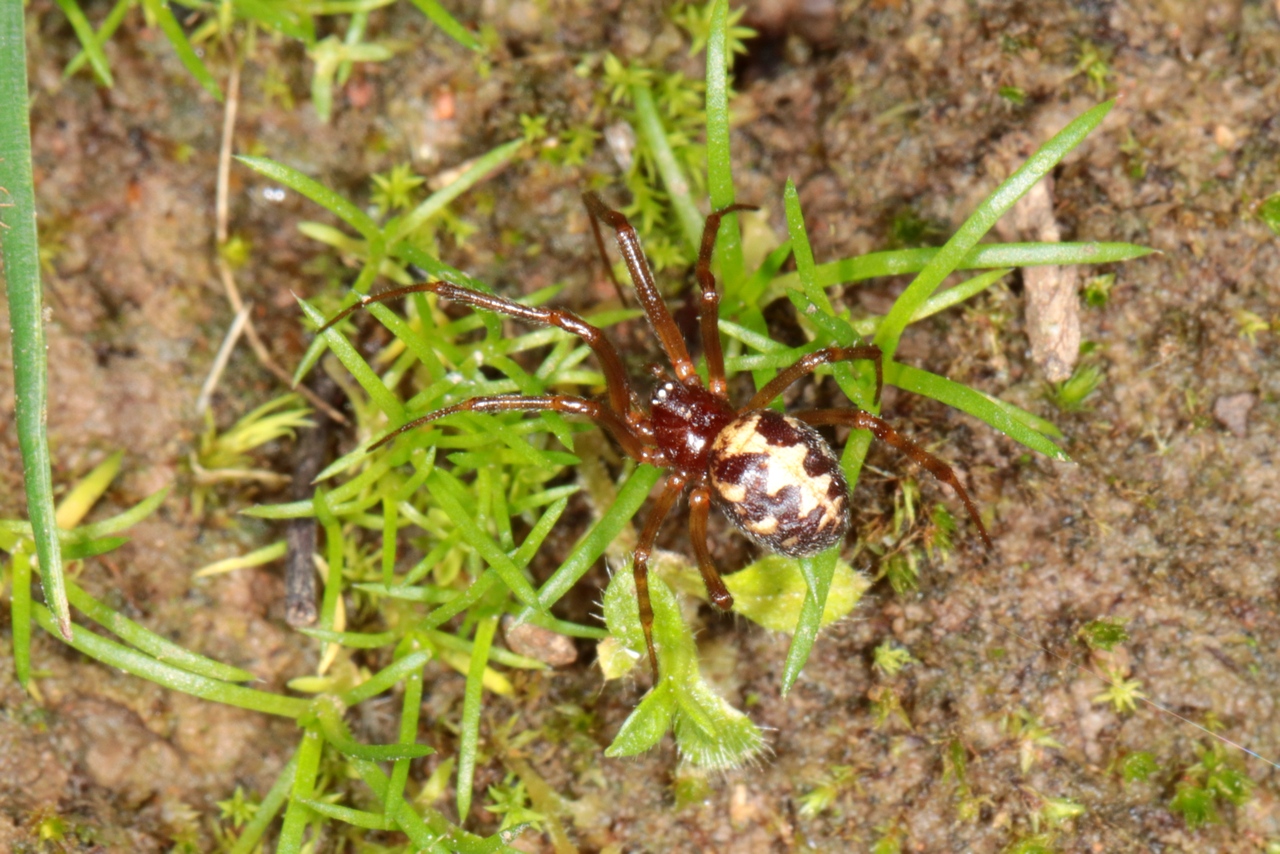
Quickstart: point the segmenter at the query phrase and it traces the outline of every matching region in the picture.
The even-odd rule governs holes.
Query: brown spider
[[[599,220],[612,229],[646,315],[670,361],[675,379],[654,366],[655,385],[647,414],[640,406],[617,351],[600,329],[567,310],[525,306],[497,296],[439,281],[427,281],[425,272],[410,266],[418,283],[365,298],[327,322],[322,332],[360,307],[417,292],[429,292],[479,308],[562,329],[582,338],[598,358],[606,379],[607,401],[554,394],[531,396],[508,394],[473,398],[425,415],[400,427],[370,446],[373,450],[406,431],[459,412],[550,411],[585,416],[604,428],[627,454],[638,461],[670,470],[640,536],[632,558],[639,612],[654,678],[659,672],[652,634],[653,614],[648,591],[647,566],[660,526],[681,495],[689,489],[689,524],[693,550],[712,604],[724,611],[734,602],[714,565],[707,544],[708,516],[713,497],[734,525],[759,545],[791,557],[813,556],[842,540],[849,528],[848,487],[837,457],[814,425],[841,425],[867,430],[912,458],[957,491],[988,549],[992,544],[972,501],[950,467],[871,414],[857,409],[816,409],[785,416],[765,407],[789,386],[818,367],[842,361],[869,360],[875,364],[877,403],[882,387],[882,352],[875,346],[828,347],[807,354],[770,381],[739,409],[730,404],[718,325],[719,295],[709,266],[722,216],[754,207],[735,204],[707,216],[695,271],[701,290],[699,317],[709,380],[704,387],[681,334],[659,292],[635,231],[623,213],[607,207],[594,192],[583,195],[602,254]]]

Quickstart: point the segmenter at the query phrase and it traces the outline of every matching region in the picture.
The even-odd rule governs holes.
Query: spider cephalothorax
[[[771,550],[793,557],[813,555],[842,541],[849,527],[848,486],[836,455],[814,426],[842,425],[865,430],[902,451],[956,490],[989,548],[991,543],[971,500],[950,467],[871,414],[855,408],[808,410],[785,416],[765,407],[789,386],[821,365],[867,359],[875,365],[877,402],[881,391],[881,351],[875,346],[828,347],[811,352],[780,373],[739,409],[730,404],[718,328],[719,296],[709,264],[722,216],[751,207],[736,204],[707,216],[695,272],[701,289],[699,315],[708,379],[703,385],[680,332],[660,295],[634,229],[623,214],[607,207],[594,192],[583,195],[601,252],[600,221],[612,228],[646,314],[670,362],[675,378],[659,375],[647,413],[640,408],[617,351],[600,330],[569,311],[525,306],[497,296],[427,278],[421,270],[409,268],[420,282],[366,299],[330,320],[325,329],[362,306],[422,291],[523,320],[551,325],[581,337],[597,356],[607,381],[605,401],[562,395],[476,397],[430,413],[400,427],[371,446],[376,448],[403,432],[458,412],[551,411],[584,416],[597,422],[633,459],[665,468],[669,472],[635,547],[633,565],[640,617],[655,678],[659,669],[652,633],[653,614],[648,593],[647,564],[661,524],[682,494],[688,491],[689,531],[699,568],[712,603],[726,611],[734,603],[713,563],[707,543],[708,514],[713,500],[748,538]]]

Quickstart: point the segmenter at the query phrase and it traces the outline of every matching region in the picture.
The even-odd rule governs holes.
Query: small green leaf
[[[611,758],[637,755],[654,747],[671,727],[676,708],[676,702],[672,696],[670,684],[662,681],[658,687],[648,693],[627,719],[613,741],[605,751],[605,755]]]
[[[724,770],[735,768],[764,749],[764,738],[759,728],[743,713],[733,707],[700,679],[676,694],[678,706],[674,721],[674,728],[677,747],[683,758],[697,767]]]
[[[733,611],[772,631],[792,633],[796,628],[808,587],[798,559],[771,554],[724,578],[724,583],[734,599]],[[837,560],[830,590],[823,613],[821,627],[825,627],[849,614],[869,587],[871,582],[843,561]],[[699,573],[691,565],[685,565],[668,576],[680,591],[707,600],[707,595]]]
[[[682,756],[697,767],[725,769],[736,767],[762,751],[765,743],[759,728],[742,713],[731,706],[706,683],[698,669],[696,645],[690,628],[683,622],[675,595],[657,573],[649,572],[649,590],[654,616],[653,634],[661,672],[657,686],[630,717],[607,752],[609,756],[633,755],[654,746],[668,728],[674,728],[677,747]],[[633,575],[628,571],[616,572],[604,595],[604,615],[612,635],[640,654],[646,648],[639,620]]]

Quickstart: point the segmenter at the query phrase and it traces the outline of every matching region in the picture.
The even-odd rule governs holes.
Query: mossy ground
[[[516,697],[487,699],[484,734],[519,714],[516,730],[542,728],[526,758],[558,792],[581,803],[571,834],[583,850],[863,850],[896,832],[908,851],[999,851],[1030,834],[1045,798],[1069,798],[1087,810],[1053,837],[1057,851],[1257,851],[1280,834],[1275,771],[1252,759],[1242,766],[1259,785],[1247,807],[1223,810],[1227,823],[1191,830],[1167,809],[1179,771],[1196,762],[1204,734],[1147,706],[1125,716],[1092,701],[1107,687],[1069,662],[1090,663],[1076,630],[1101,616],[1128,618],[1123,665],[1150,698],[1269,757],[1280,756],[1277,580],[1280,242],[1249,212],[1280,185],[1280,142],[1272,126],[1280,104],[1280,22],[1270,5],[1173,3],[1142,11],[1102,4],[1043,3],[1022,14],[1001,3],[761,4],[745,20],[763,34],[739,68],[734,157],[740,199],[764,204],[774,235],[785,235],[780,188],[795,179],[819,261],[884,247],[925,222],[944,235],[1005,175],[1028,141],[1039,143],[1106,92],[1123,96],[1110,118],[1056,172],[1054,214],[1068,240],[1131,240],[1163,253],[1119,268],[1107,305],[1084,310],[1084,332],[1106,377],[1083,413],[1057,413],[1027,352],[1017,282],[909,330],[898,358],[1001,396],[1061,424],[1076,466],[1036,459],[967,417],[901,394],[887,396],[885,414],[964,471],[979,502],[992,511],[997,553],[986,559],[966,542],[946,567],[925,569],[919,593],[900,596],[879,584],[851,619],[823,635],[794,693],[777,696],[786,639],[706,614],[703,653],[722,690],[771,730],[772,758],[700,785],[678,776],[671,745],[635,760],[606,760],[602,753],[644,686],[601,682],[589,656],[568,672],[515,676]],[[129,28],[110,45],[116,89],[59,77],[75,41],[52,2],[29,8],[34,147],[47,280],[55,480],[68,483],[113,449],[126,449],[125,476],[108,497],[122,508],[176,478],[201,429],[192,404],[231,316],[213,270],[213,188],[222,110],[185,77],[161,37]],[[239,785],[262,792],[296,737],[291,726],[169,692],[88,662],[42,635],[34,650],[43,706],[21,695],[0,650],[0,844],[37,850],[41,822],[54,815],[113,850],[157,851]],[[427,176],[520,135],[520,114],[544,114],[567,126],[588,122],[595,81],[572,73],[588,52],[680,64],[685,43],[655,5],[504,2],[485,4],[483,18],[499,34],[485,67],[414,18],[425,44],[403,59],[354,75],[330,125],[264,98],[262,77],[245,77],[236,145],[280,158],[359,198],[369,174],[409,159]],[[180,489],[122,550],[86,566],[83,585],[158,631],[258,674],[272,690],[307,669],[313,647],[283,627],[283,585],[274,570],[244,571],[196,585],[194,568],[265,542],[269,526],[230,513],[250,497],[240,492],[203,520],[191,520]],[[479,230],[462,246],[445,245],[446,260],[511,294],[567,281],[566,304],[595,304],[585,271],[593,252],[578,192],[619,169],[603,141],[581,167],[521,161],[454,207]],[[254,245],[240,279],[260,330],[281,363],[293,364],[308,342],[290,292],[308,296],[347,274],[292,226],[318,211],[293,195],[275,202],[251,173],[234,170],[231,227]],[[463,679],[435,664],[427,673],[425,776],[456,747],[441,724],[458,718]],[[224,378],[214,408],[225,424],[280,390],[242,346]],[[856,524],[873,529],[891,510],[900,459],[880,448],[858,489]],[[14,436],[0,436],[0,512],[21,514],[21,474]],[[1025,710],[1062,746],[1039,748],[1029,769],[1006,720]],[[903,283],[885,280],[833,292],[832,300],[882,311]],[[1241,392],[1257,398],[1242,436],[1214,421],[1214,401]],[[918,661],[889,681],[872,671],[873,650],[890,637]],[[1115,762],[1142,749],[1164,767],[1149,783],[1122,784]],[[618,331],[634,367],[656,358],[648,332],[636,322]],[[877,726],[870,698],[882,684],[895,689],[907,718]],[[833,766],[849,766],[827,810],[807,818],[803,796],[834,777]],[[594,609],[605,574],[598,569],[562,605],[580,617]],[[538,569],[554,567],[581,530],[566,515]],[[281,49],[278,64],[300,103],[307,94],[297,55]],[[742,565],[749,553],[739,539],[715,536],[725,566]],[[394,719],[368,714],[355,727],[385,742]],[[767,312],[777,337],[795,334],[788,308]],[[1242,337],[1239,311],[1271,322],[1272,330]],[[506,774],[493,760],[477,769],[478,793]],[[409,27],[410,10],[394,7],[381,25]],[[683,526],[671,524],[662,544],[683,551]],[[0,389],[0,419],[13,411],[8,387]],[[1100,49],[1106,66],[1076,69]],[[526,848],[550,847],[530,832]],[[925,483],[930,500],[952,500]]]

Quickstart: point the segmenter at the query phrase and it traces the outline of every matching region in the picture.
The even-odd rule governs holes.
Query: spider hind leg
[[[811,425],[845,425],[857,429],[867,429],[878,439],[894,447],[924,467],[937,479],[951,486],[958,494],[979,531],[982,540],[988,551],[995,550],[977,508],[950,466],[903,435],[882,419],[860,410],[840,409],[821,409],[796,412],[793,417]]]

